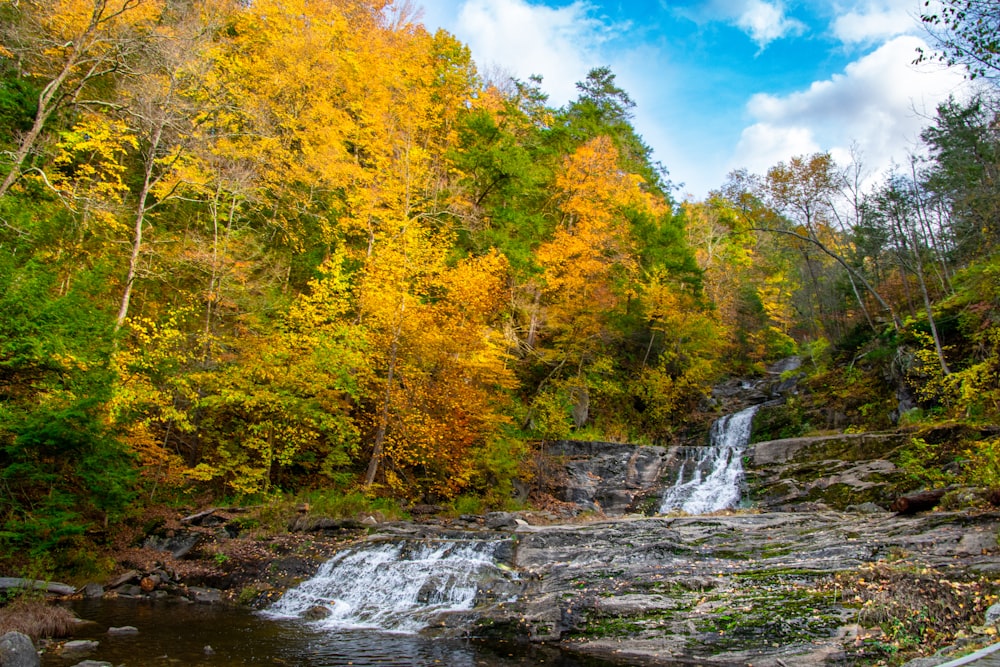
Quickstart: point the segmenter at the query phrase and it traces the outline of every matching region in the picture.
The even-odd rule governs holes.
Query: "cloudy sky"
[[[481,71],[502,70],[522,79],[540,73],[552,106],[560,106],[576,96],[575,85],[592,67],[610,65],[620,84],[636,102],[635,125],[675,183],[683,183],[678,195],[700,199],[723,183],[728,172],[741,166],[758,173],[791,156],[826,150],[845,162],[852,145],[860,147],[867,169],[877,172],[905,159],[938,102],[963,90],[962,72],[931,64],[913,66],[917,48],[927,45],[918,18],[924,0],[423,0],[423,22],[431,29],[444,28],[469,45]]]

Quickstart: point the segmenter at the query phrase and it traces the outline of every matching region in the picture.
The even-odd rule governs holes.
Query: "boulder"
[[[320,605],[315,605],[310,607],[301,615],[304,620],[314,621],[322,620],[330,616],[332,612],[328,607]]]
[[[219,589],[198,587],[189,587],[188,592],[189,598],[195,602],[206,604],[213,604],[221,602],[222,598],[222,593]]]
[[[498,530],[506,528],[513,528],[517,526],[517,517],[513,513],[507,512],[490,512],[486,514],[485,519],[486,528],[493,530]]]
[[[29,637],[19,632],[9,632],[0,637],[0,667],[38,667],[40,663],[39,655]]]
[[[91,599],[98,599],[103,597],[105,593],[104,587],[96,583],[88,583],[79,591],[83,596],[84,598]]]
[[[61,647],[59,651],[63,654],[70,654],[87,653],[97,649],[100,643],[99,641],[93,640],[73,640],[65,642]]]
[[[193,550],[200,542],[203,536],[201,533],[192,531],[178,531],[174,534],[165,536],[149,536],[144,543],[145,547],[169,553],[176,559],[181,559]]]

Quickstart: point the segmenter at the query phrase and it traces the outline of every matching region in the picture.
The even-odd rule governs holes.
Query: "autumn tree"
[[[25,163],[53,115],[67,106],[98,104],[103,100],[89,98],[87,93],[92,85],[127,66],[141,43],[143,35],[157,20],[162,3],[158,0],[31,0],[2,8],[11,20],[4,23],[0,56],[14,59],[19,69],[38,82],[39,90],[31,127],[21,134],[0,187],[0,197],[4,196],[22,174]]]

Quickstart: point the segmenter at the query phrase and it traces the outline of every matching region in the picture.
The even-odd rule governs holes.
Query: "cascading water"
[[[374,543],[343,551],[322,566],[314,577],[288,592],[266,612],[269,616],[283,618],[302,617],[310,608],[323,607],[330,613],[318,623],[334,628],[373,628],[394,632],[415,632],[427,626],[436,614],[471,609],[480,591],[497,588],[516,579],[514,572],[497,565],[496,557],[501,541],[445,541],[423,542],[401,540]]]
[[[755,405],[736,413],[724,416],[713,423],[710,432],[710,446],[697,449],[694,455],[689,455],[680,468],[675,484],[664,492],[660,513],[683,511],[690,514],[701,514],[731,508],[740,502],[743,471],[742,455],[749,441],[753,417],[759,406]]]

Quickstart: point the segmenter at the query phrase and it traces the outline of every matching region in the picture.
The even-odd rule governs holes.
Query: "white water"
[[[395,632],[415,632],[425,627],[436,613],[471,609],[480,586],[489,587],[491,581],[514,578],[514,574],[497,566],[493,558],[499,542],[459,541],[417,542],[404,540],[369,544],[342,552],[323,565],[314,577],[288,592],[266,612],[270,617],[299,618],[312,607],[325,606],[331,614],[317,623],[334,628],[374,628]]]
[[[694,456],[689,455],[680,468],[675,484],[664,493],[660,509],[661,514],[679,510],[691,514],[701,514],[731,508],[739,503],[742,491],[743,470],[742,455],[749,441],[753,417],[759,406],[753,406],[739,412],[722,417],[713,423],[710,432],[710,443],[708,447],[699,448]]]

